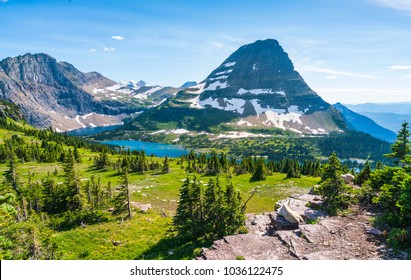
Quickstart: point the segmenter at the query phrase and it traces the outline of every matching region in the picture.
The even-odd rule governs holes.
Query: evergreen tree
[[[5,173],[6,184],[8,184],[17,195],[21,195],[22,191],[22,185],[20,181],[20,176],[18,170],[18,159],[15,154],[13,154],[11,159],[8,164],[8,169]]]
[[[205,192],[202,191],[202,187],[196,179],[190,180],[188,177],[180,189],[180,198],[176,213],[173,219],[173,225],[178,234],[187,238],[192,238],[196,239],[200,237],[204,237],[213,239],[232,234],[243,224],[244,220],[243,208],[241,206],[241,198],[239,192],[235,191],[233,185],[228,182],[225,191],[222,190],[219,180],[210,180]]]
[[[65,181],[66,193],[67,208],[72,211],[83,210],[84,206],[84,200],[82,191],[80,181],[78,177],[78,173],[76,168],[74,156],[70,148],[66,153],[63,165],[63,169]]]
[[[164,159],[164,160],[162,168],[162,172],[165,173],[169,173],[170,171],[169,163],[167,155]]]
[[[225,192],[225,201],[226,207],[224,208],[225,212],[224,214],[226,222],[226,226],[225,230],[224,235],[228,235],[232,234],[240,227],[244,224],[245,217],[242,211],[241,202],[242,200],[239,192],[235,190],[233,185],[231,181],[228,181]]]
[[[252,176],[251,180],[254,181],[266,180],[266,167],[265,163],[264,158],[261,157],[257,160],[255,170]]]
[[[75,160],[75,162],[80,163],[82,162],[81,156],[77,148],[78,147],[74,147],[73,155]]]
[[[392,153],[384,155],[390,158],[395,159],[395,163],[398,164],[401,162],[404,164],[404,162],[407,158],[409,155],[411,151],[411,142],[409,138],[411,134],[410,133],[409,126],[408,122],[402,122],[402,127],[398,133],[397,138],[393,144],[391,145]]]
[[[327,164],[323,168],[323,172],[321,177],[321,181],[319,189],[320,194],[324,196],[324,204],[327,208],[330,213],[335,214],[339,210],[347,208],[350,202],[349,196],[347,195],[348,189],[344,182],[341,178],[342,170],[341,162],[340,161],[334,152],[329,158]]]
[[[192,236],[193,232],[192,233],[193,227],[194,213],[194,203],[192,195],[192,190],[189,177],[187,177],[180,189],[179,194],[179,202],[177,207],[175,216],[173,218],[173,225],[175,229],[180,235],[185,237]]]
[[[207,230],[208,235],[212,238],[215,236],[220,237],[224,236],[226,229],[226,223],[224,213],[225,202],[223,194],[218,177],[216,181],[210,179],[208,186],[205,192],[205,198],[204,200],[206,213],[205,214],[206,219],[205,222]]]
[[[114,201],[115,204],[113,214],[118,215],[119,215],[125,212],[127,213],[126,219],[131,219],[131,209],[130,198],[129,181],[129,177],[127,168],[124,168],[120,179],[119,191]]]
[[[355,178],[354,182],[359,185],[362,185],[365,181],[369,179],[372,171],[371,168],[371,167],[368,161],[367,160],[363,168],[358,174]]]
[[[19,205],[17,206],[18,214],[17,216],[18,220],[23,220],[27,219],[28,215],[27,210],[27,206],[25,190],[23,185],[21,182],[20,175],[18,169],[18,160],[17,155],[13,154],[8,164],[8,168],[5,173],[5,185],[10,188],[7,192],[11,193],[15,192],[18,202],[19,200]]]

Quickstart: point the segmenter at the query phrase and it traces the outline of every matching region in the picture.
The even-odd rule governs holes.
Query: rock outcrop
[[[394,259],[398,258],[383,242],[379,231],[370,225],[370,213],[354,214],[346,217],[336,216],[329,216],[317,208],[321,203],[321,197],[314,195],[306,194],[302,195],[294,195],[289,199],[291,208],[304,218],[307,223],[300,223],[297,228],[283,229],[287,226],[282,224],[281,218],[276,211],[259,215],[251,214],[247,215],[246,225],[249,231],[247,234],[228,236],[214,242],[210,248],[204,248],[198,259],[205,260],[234,260],[239,257],[249,260],[296,260],[300,259],[312,260],[375,259]],[[277,202],[276,209],[280,208],[285,200]]]

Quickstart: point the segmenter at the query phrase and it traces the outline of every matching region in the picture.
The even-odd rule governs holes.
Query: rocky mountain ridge
[[[122,123],[122,119],[133,113],[140,111],[145,108],[159,104],[178,90],[173,88],[148,86],[142,81],[137,82],[117,83],[96,72],[83,73],[67,62],[60,62],[46,54],[39,53],[7,58],[0,61],[0,99],[11,102],[19,106],[26,120],[31,124],[39,128],[52,127],[58,131],[63,131],[78,128],[110,125]],[[152,99],[147,101],[148,97]]]

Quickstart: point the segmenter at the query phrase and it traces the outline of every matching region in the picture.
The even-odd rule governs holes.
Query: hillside
[[[340,111],[346,120],[350,129],[367,133],[379,139],[389,142],[393,142],[396,138],[396,134],[390,130],[383,127],[379,125],[371,119],[367,117],[354,112],[350,110],[346,107],[339,103],[333,105],[336,109]]]
[[[115,206],[113,198],[118,195],[122,176],[118,169],[118,162],[124,158],[125,154],[109,153],[106,146],[87,143],[80,139],[46,130],[41,131],[9,119],[0,119],[0,172],[6,175],[12,161],[19,187],[14,190],[10,186],[7,179],[1,183],[0,190],[1,202],[1,209],[18,209],[17,212],[1,212],[5,220],[1,220],[0,235],[2,240],[0,258],[5,259],[178,259],[194,258],[193,252],[196,247],[208,246],[209,243],[189,243],[176,237],[167,236],[178,201],[181,184],[186,177],[196,175],[203,183],[216,176],[198,174],[186,169],[189,160],[169,159],[169,172],[161,172],[164,159],[144,155],[143,168],[130,171],[129,177],[133,219],[122,221],[123,215],[115,216],[110,209]],[[276,201],[293,192],[305,192],[312,186],[318,182],[318,178],[305,176],[301,178],[285,179],[285,174],[276,172],[271,174],[264,182],[250,182],[251,174],[246,172],[231,179],[245,199],[257,185],[261,190],[248,205],[247,211],[258,212],[268,211]],[[80,188],[83,206],[81,210],[76,210],[72,204],[66,204],[77,196],[67,193],[67,161],[70,157],[69,149],[75,154],[75,180]],[[142,153],[134,152],[130,157],[141,159]],[[108,157],[106,164],[99,161],[105,153]],[[33,227],[36,232],[34,236],[29,235]],[[18,161],[13,160],[13,154],[17,155]]]

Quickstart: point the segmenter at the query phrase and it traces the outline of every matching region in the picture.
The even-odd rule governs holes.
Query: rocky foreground
[[[365,260],[388,259],[399,259],[403,257],[392,254],[392,250],[387,247],[380,231],[372,226],[370,222],[372,214],[367,212],[357,213],[346,216],[328,216],[324,211],[312,209],[321,205],[321,197],[315,195],[303,194],[290,197],[290,206],[311,224],[303,223],[297,225],[289,224],[279,216],[277,211],[257,215],[251,214],[247,215],[246,225],[250,233],[228,236],[216,241],[209,249],[204,248],[198,259],[205,260],[233,260],[241,258],[248,260],[332,260],[361,259]],[[285,201],[279,201],[276,206],[277,210]]]

